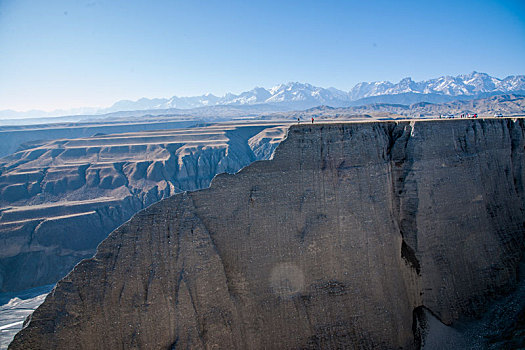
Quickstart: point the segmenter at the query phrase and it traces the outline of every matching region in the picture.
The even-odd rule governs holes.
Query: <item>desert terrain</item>
[[[56,286],[52,296],[36,311],[29,326],[15,338],[12,348],[50,344],[59,347],[83,346],[89,348],[114,346],[169,347],[181,340],[190,347],[212,343],[244,348],[287,346],[334,347],[361,343],[367,347],[418,347],[444,339],[439,334],[456,334],[454,345],[468,342],[465,329],[458,328],[466,319],[483,316],[498,295],[507,295],[517,288],[516,309],[504,313],[503,319],[519,317],[520,308],[518,266],[523,253],[523,119],[494,118],[473,120],[444,120],[302,124],[294,125],[270,162],[255,162],[237,174],[216,176],[210,189],[176,195],[142,211],[104,241],[94,259],[86,260]],[[258,136],[278,143],[290,125],[278,125],[241,133],[254,150]],[[61,331],[50,338],[41,322],[57,312],[67,315],[60,324]],[[123,332],[122,324],[136,325],[122,338],[108,335]],[[162,337],[156,320],[165,319]],[[105,320],[96,308],[104,307]],[[283,337],[263,337],[281,332]],[[378,324],[390,324],[392,328],[380,328]],[[358,312],[341,312],[344,308]],[[76,331],[69,326],[79,324]]]

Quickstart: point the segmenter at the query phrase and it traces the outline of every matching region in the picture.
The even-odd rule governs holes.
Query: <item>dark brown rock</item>
[[[448,325],[461,317],[479,315],[494,296],[510,291],[516,280],[516,269],[522,254],[524,231],[524,122],[520,120],[474,120],[385,123],[357,123],[293,126],[271,161],[256,162],[234,175],[217,175],[209,189],[172,196],[138,213],[134,218],[112,233],[99,247],[95,257],[82,262],[58,284],[11,344],[10,349],[219,348],[256,349],[320,348],[327,349],[352,348],[374,349],[417,348],[419,340],[415,323],[424,308]]]

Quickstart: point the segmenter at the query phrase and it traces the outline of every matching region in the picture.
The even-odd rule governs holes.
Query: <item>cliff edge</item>
[[[510,292],[517,281],[517,268],[523,253],[525,224],[524,168],[524,120],[465,120],[326,124],[293,126],[275,152],[273,160],[254,162],[235,175],[218,175],[208,189],[174,195],[142,211],[111,234],[99,247],[94,258],[81,262],[53,290],[12,342],[9,349],[194,348],[278,349],[291,348],[313,349],[360,348],[366,349],[419,348],[425,325],[420,320],[428,311],[444,324],[481,314],[496,296]]]

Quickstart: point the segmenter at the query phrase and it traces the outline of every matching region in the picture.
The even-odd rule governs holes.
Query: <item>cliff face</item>
[[[48,142],[20,151],[0,161],[0,291],[14,291],[56,282],[70,271],[80,260],[93,256],[97,245],[112,231],[138,211],[161,199],[178,192],[207,187],[215,175],[222,172],[235,172],[255,160],[269,157],[284,134],[283,125],[266,123],[232,124],[208,127],[118,134],[75,139],[64,139]]]
[[[516,281],[516,272],[524,244],[524,120],[455,120],[417,122],[304,125],[290,127],[288,138],[279,145],[272,161],[255,162],[235,175],[217,175],[209,189],[175,195],[144,210],[114,232],[99,247],[96,256],[77,265],[56,287],[11,344],[10,349],[37,348],[226,348],[249,349],[278,348],[418,348],[420,323],[425,308],[446,324],[481,313],[493,297],[511,290]]]

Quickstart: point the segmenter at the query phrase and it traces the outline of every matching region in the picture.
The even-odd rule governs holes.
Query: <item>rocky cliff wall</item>
[[[229,123],[211,127],[105,135],[76,139],[60,139],[20,151],[0,161],[0,291],[19,290],[56,282],[65,275],[81,260],[92,256],[97,246],[109,233],[127,220],[136,212],[161,199],[181,191],[205,188],[218,172],[235,172],[255,160],[269,158],[283,135],[285,126],[273,123]]]
[[[84,349],[119,348],[213,348],[268,349],[300,348],[323,349],[356,348],[368,349],[417,348],[421,345],[422,315],[429,312],[446,325],[482,313],[493,298],[511,291],[517,279],[517,267],[523,253],[525,224],[524,175],[524,121],[520,120],[462,120],[386,123],[357,123],[292,126],[270,161],[256,162],[234,175],[217,175],[209,189],[175,195],[142,211],[110,235],[99,247],[95,257],[82,262],[55,287],[14,340],[9,349],[72,348]]]

